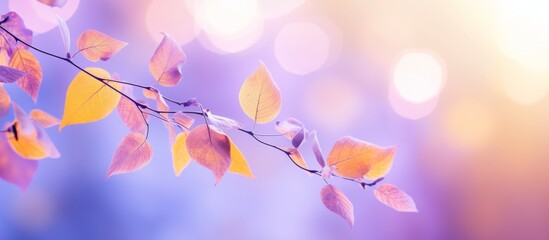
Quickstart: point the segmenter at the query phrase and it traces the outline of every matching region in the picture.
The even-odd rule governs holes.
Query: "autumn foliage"
[[[245,157],[225,131],[229,129],[235,129],[248,135],[264,146],[279,150],[297,167],[310,174],[320,177],[327,185],[320,190],[321,202],[331,211],[344,218],[351,227],[354,223],[353,204],[335,185],[327,183],[333,178],[339,178],[358,184],[364,188],[371,187],[376,198],[384,204],[398,211],[413,212],[418,211],[412,198],[394,185],[388,184],[379,185],[391,168],[397,147],[381,147],[349,136],[336,140],[330,151],[324,153],[319,143],[316,131],[309,131],[302,122],[294,118],[276,122],[273,129],[289,140],[290,147],[276,146],[265,141],[254,131],[256,124],[268,124],[277,118],[282,106],[283,100],[279,89],[265,64],[261,63],[243,82],[238,99],[243,111],[254,123],[250,129],[229,118],[213,114],[194,99],[184,101],[174,100],[163,95],[158,87],[175,87],[182,79],[181,67],[187,59],[182,49],[167,32],[149,62],[149,70],[155,81],[148,87],[124,81],[116,74],[112,74],[101,68],[82,68],[70,60],[80,55],[93,62],[109,60],[125,47],[126,43],[95,30],[86,30],[76,40],[77,52],[70,54],[71,36],[66,23],[58,17],[59,25],[67,55],[59,56],[32,46],[32,32],[26,28],[21,18],[14,11],[0,17],[0,117],[5,116],[11,106],[14,113],[14,119],[5,123],[0,140],[0,177],[24,189],[28,186],[36,170],[38,161],[47,158],[59,158],[60,154],[44,129],[56,126],[61,130],[75,124],[84,124],[101,120],[116,110],[122,121],[131,133],[122,138],[106,171],[106,179],[116,175],[137,171],[147,165],[154,157],[153,146],[148,143],[149,121],[156,118],[164,124],[170,141],[174,172],[178,177],[191,162],[195,162],[211,171],[215,184],[219,183],[228,171],[251,178],[255,177]],[[80,70],[67,88],[63,117],[59,119],[39,109],[34,109],[28,114],[12,100],[1,84],[16,84],[36,102],[43,76],[40,64],[35,57],[36,53],[48,55]],[[315,169],[308,166],[301,153],[304,141],[311,141],[313,152],[319,167]],[[194,124],[201,120],[203,124]]]

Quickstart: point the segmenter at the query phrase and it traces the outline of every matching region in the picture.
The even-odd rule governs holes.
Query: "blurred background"
[[[97,66],[120,74],[122,79],[146,85],[154,83],[147,65],[164,31],[179,41],[188,58],[183,68],[183,80],[177,87],[160,90],[167,96],[183,100],[195,97],[215,113],[236,119],[249,128],[253,125],[240,109],[237,95],[241,84],[263,60],[283,93],[283,108],[277,120],[295,116],[317,132],[325,155],[338,138],[348,135],[383,146],[395,145],[399,147],[392,170],[384,180],[402,188],[415,199],[419,214],[398,213],[376,201],[370,189],[363,190],[355,184],[332,180],[354,203],[356,221],[353,229],[322,205],[318,195],[324,181],[303,173],[278,152],[260,145],[238,131],[229,133],[246,156],[255,175],[255,181],[229,173],[216,187],[209,171],[192,162],[180,177],[174,177],[167,134],[161,123],[153,121],[150,141],[155,149],[153,160],[143,170],[103,180],[119,140],[128,132],[115,112],[101,122],[67,127],[60,133],[55,129],[47,130],[62,154],[60,159],[44,159],[26,192],[6,182],[0,181],[0,239],[459,239],[549,239],[549,189],[548,182],[549,102],[549,2],[544,0],[235,0],[99,0],[91,1],[67,0],[64,7],[52,9],[67,21],[74,41],[85,29],[96,29],[130,44],[108,62],[90,63],[80,56],[76,61],[83,66]],[[58,117],[62,116],[65,91],[77,71],[64,63],[36,53],[42,65],[44,79],[36,104],[17,87],[6,86],[12,98],[25,109],[41,108]],[[33,0],[2,0],[0,12],[17,11],[35,33],[34,45],[59,54],[63,54],[63,44],[51,9]],[[258,126],[260,132],[274,132],[274,123]],[[304,155],[310,166],[316,166],[311,152],[305,149]],[[285,139],[267,139],[279,145],[289,144]]]

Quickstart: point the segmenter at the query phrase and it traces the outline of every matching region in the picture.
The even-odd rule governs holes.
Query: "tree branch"
[[[65,62],[85,73],[94,79],[102,83],[130,101],[137,106],[142,116],[147,128],[146,135],[146,139],[148,138],[150,125],[146,119],[145,114],[159,119],[162,121],[171,122],[170,120],[165,118],[160,114],[173,114],[178,111],[162,111],[140,103],[136,100],[107,83],[109,82],[113,82],[147,90],[152,90],[152,87],[119,80],[109,79],[99,77],[91,73],[72,61],[71,56],[62,57],[36,47],[24,41],[2,26],[2,24],[8,22],[10,17],[7,17],[0,21],[0,29],[4,31],[16,40],[16,44],[20,43],[40,53]],[[239,131],[246,133],[258,142],[264,145],[277,150],[285,154],[290,159],[292,163],[300,169],[309,173],[322,177],[321,171],[306,168],[301,166],[294,161],[291,156],[291,152],[272,144],[266,142],[258,138],[257,136],[278,136],[274,134],[258,134],[238,127]],[[209,126],[206,113],[200,104],[193,99],[185,102],[181,102],[162,95],[165,100],[174,104],[184,107],[194,105],[198,106],[201,110],[200,112],[194,111],[180,111],[184,113],[196,115],[201,115],[204,119],[206,125]],[[331,176],[352,182],[360,184],[363,188],[367,187],[373,187],[378,183],[384,179],[382,178],[378,179],[371,183],[367,183],[354,179],[347,178],[333,174]],[[157,114],[161,115],[160,116],[144,111],[149,110]],[[322,178],[326,183],[328,183],[326,179]]]

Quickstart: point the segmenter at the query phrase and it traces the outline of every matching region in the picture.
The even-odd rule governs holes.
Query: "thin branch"
[[[147,115],[160,119],[161,121],[172,122],[169,120],[160,114],[173,114],[178,111],[161,111],[140,103],[136,100],[127,95],[108,83],[113,82],[147,90],[151,90],[151,87],[119,80],[103,78],[99,77],[84,69],[74,62],[68,57],[62,57],[36,47],[24,41],[2,26],[3,22],[4,23],[10,20],[7,16],[6,18],[0,21],[0,29],[4,31],[16,40],[16,44],[20,43],[40,53],[68,63],[79,70],[85,73],[94,79],[99,81],[119,94],[129,100],[137,106],[147,126],[146,139],[148,138],[150,126],[145,117]],[[301,166],[294,161],[291,156],[291,152],[272,144],[266,142],[258,138],[257,136],[280,136],[284,134],[261,134],[250,131],[244,129],[238,128],[239,131],[246,133],[258,142],[264,145],[272,148],[284,153],[292,162],[296,166],[300,169],[309,173],[322,177],[321,171],[309,169]],[[382,178],[378,179],[371,183],[367,183],[354,179],[347,178],[332,174],[335,177],[360,184],[363,188],[367,186],[373,188],[378,183],[384,179]],[[206,125],[209,127],[207,116],[207,113],[204,109],[201,104],[197,104],[201,111],[180,111],[188,114],[199,115],[203,117]],[[161,96],[167,101],[177,105],[185,107],[189,106],[188,101],[184,102],[177,101],[165,96]],[[72,57],[76,56],[79,52],[76,52]],[[147,112],[146,110],[152,111],[154,113]],[[5,132],[10,130],[4,130],[0,132]],[[255,129],[256,122],[252,129]],[[322,178],[326,183],[326,179]]]

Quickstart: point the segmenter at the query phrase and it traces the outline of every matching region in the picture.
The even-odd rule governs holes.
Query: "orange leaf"
[[[251,178],[255,178],[247,162],[247,161],[242,153],[230,138],[229,137],[230,145],[230,155],[231,161],[229,169],[229,171],[235,173]]]
[[[119,174],[127,173],[136,171],[140,169],[146,165],[152,158],[153,152],[152,146],[148,143],[143,135],[139,133],[130,133],[123,138],[119,144],[116,150],[113,158],[110,165],[107,173],[106,178],[107,179],[114,175]]]
[[[127,43],[120,41],[109,36],[103,33],[93,30],[87,30],[78,37],[77,42],[77,46],[78,50],[84,54],[87,59],[94,62],[100,61],[107,61],[114,55],[127,45]]]
[[[383,184],[374,190],[374,194],[377,199],[384,204],[398,211],[403,212],[418,212],[414,201],[411,196],[410,196],[401,190],[397,187],[391,184]]]
[[[192,159],[193,159],[203,166],[209,169],[215,177],[215,183],[217,184],[228,170],[231,163],[231,156],[230,154],[231,146],[229,138],[224,134],[212,126],[201,125],[194,128],[189,134],[186,142],[189,153]]]
[[[9,94],[7,92],[1,84],[0,86],[0,118],[2,117],[8,112],[11,101]]]
[[[16,120],[14,122],[10,131],[6,133],[10,144],[14,151],[18,153],[22,157],[34,160],[39,160],[47,157],[54,158],[58,158],[60,155],[58,151],[43,128],[30,120],[26,113],[15,104],[13,104]]]
[[[261,63],[257,70],[246,79],[240,90],[239,99],[241,107],[248,117],[249,117],[257,123],[266,123],[271,121],[279,114],[281,107],[281,93],[265,65]]]
[[[30,112],[30,118],[42,126],[42,127],[47,128],[60,124],[60,120],[47,113],[43,111],[38,109],[35,109]]]
[[[172,153],[173,165],[174,171],[176,176],[179,176],[184,169],[190,162],[191,158],[188,151],[186,142],[187,140],[187,134],[183,133],[179,133],[176,138],[172,146]]]
[[[42,79],[42,71],[39,63],[32,53],[24,49],[17,49],[14,53],[10,61],[9,66],[16,69],[28,73],[16,81],[19,87],[32,97],[32,99],[36,102],[38,94]]]
[[[181,68],[184,62],[186,61],[186,57],[183,51],[177,42],[168,34],[164,33],[164,37],[163,39],[157,48],[149,63],[149,69],[158,84],[168,87],[177,85],[180,81],[182,77]]]
[[[3,136],[0,139],[0,178],[17,185],[24,191],[31,181],[36,171],[38,162],[36,161],[28,160],[21,157],[16,153],[12,149],[8,143]]]
[[[8,66],[9,64],[9,55],[6,49],[2,48],[0,48],[0,65],[3,66]]]
[[[384,148],[350,137],[344,137],[337,141],[334,145],[327,158],[327,162],[328,166],[333,167],[338,175],[349,178],[358,179],[369,173],[370,170],[376,169],[376,165],[380,164],[384,165],[388,158],[392,158],[395,152],[395,148]],[[376,176],[381,173],[385,173],[389,169],[381,170],[385,167],[380,167],[368,176]]]
[[[353,206],[349,199],[338,189],[333,185],[329,184],[322,188],[321,193],[321,199],[324,205],[331,211],[337,214],[346,220],[350,227],[352,228],[354,224],[354,219]]]
[[[308,167],[303,157],[298,149],[294,148],[284,148],[284,150],[290,152],[290,157],[294,163],[295,163],[301,167],[307,169]]]

